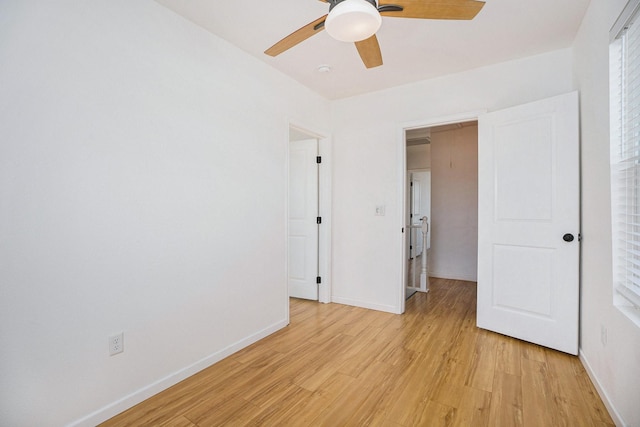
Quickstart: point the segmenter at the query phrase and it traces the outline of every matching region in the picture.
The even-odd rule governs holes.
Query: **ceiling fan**
[[[470,0],[390,0],[396,3],[389,3],[385,0],[378,2],[374,0],[319,0],[329,4],[329,13],[298,29],[269,48],[264,53],[271,56],[276,56],[291,48],[324,29],[335,39],[346,42],[354,42],[364,64],[368,69],[382,65],[382,57],[378,41],[375,34],[381,24],[381,16],[426,19],[465,20],[471,20],[478,14],[484,5],[484,1]]]

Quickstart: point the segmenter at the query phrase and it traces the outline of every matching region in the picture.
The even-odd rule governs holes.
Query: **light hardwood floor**
[[[147,426],[182,427],[227,425],[300,426],[607,426],[614,425],[578,358],[480,329],[475,327],[476,283],[431,278],[431,291],[427,294],[418,293],[408,300],[405,315],[395,315],[335,304],[326,304],[291,299],[291,325],[180,383],[106,422],[103,426]]]

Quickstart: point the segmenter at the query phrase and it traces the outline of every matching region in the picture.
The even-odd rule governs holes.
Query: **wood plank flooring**
[[[102,426],[161,426],[165,427],[246,426],[509,426],[615,426],[578,358],[480,329],[475,327],[476,283],[432,278],[429,294],[418,293],[408,300],[405,315],[395,315],[335,304],[326,304],[291,299],[291,325],[109,420]]]

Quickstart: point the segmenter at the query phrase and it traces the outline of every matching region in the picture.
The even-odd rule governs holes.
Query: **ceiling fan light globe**
[[[380,28],[382,20],[380,15],[376,8],[370,3],[365,0],[344,0],[333,8],[327,17],[325,23],[325,29],[333,39],[345,42],[355,42],[367,39],[373,35]]]

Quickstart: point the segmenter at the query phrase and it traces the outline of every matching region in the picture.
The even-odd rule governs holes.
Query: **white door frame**
[[[402,266],[397,288],[398,292],[397,301],[398,313],[404,313],[405,309],[405,289],[407,270],[407,265],[406,260],[407,252],[406,240],[407,232],[405,223],[407,215],[406,209],[407,179],[406,144],[406,131],[409,130],[478,120],[479,116],[486,113],[486,109],[457,114],[404,123],[399,126],[397,135],[397,158],[399,159],[398,170],[398,192],[400,195],[397,207],[401,223],[397,226],[399,230],[405,230],[399,236],[397,243],[398,259]]]
[[[287,151],[285,169],[287,176],[289,168],[289,130],[294,129],[318,140],[318,154],[322,159],[319,169],[319,215],[322,219],[322,224],[320,225],[318,242],[319,248],[318,252],[319,258],[318,269],[321,280],[318,291],[318,301],[322,303],[331,303],[331,140],[326,132],[320,132],[295,120],[287,120],[286,135]],[[285,271],[288,271],[288,220],[289,204],[288,187],[285,196],[285,244],[287,256],[285,260]],[[287,179],[287,188],[289,184]],[[288,298],[288,285],[287,292]]]

